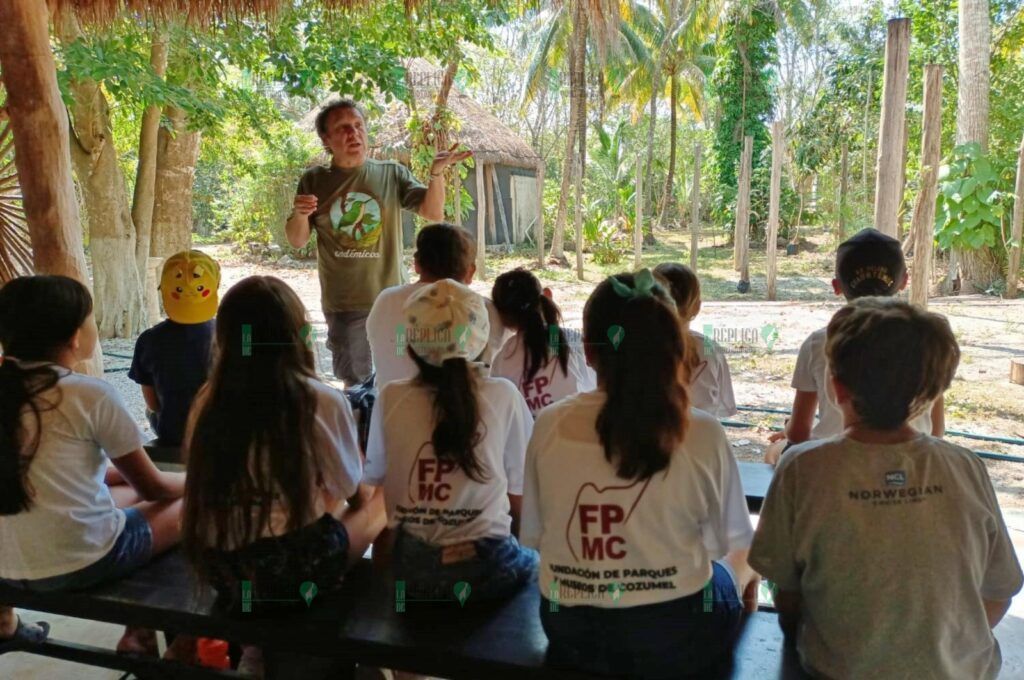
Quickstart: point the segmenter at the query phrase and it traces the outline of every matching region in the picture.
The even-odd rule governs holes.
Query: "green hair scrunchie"
[[[662,288],[655,278],[650,269],[646,268],[638,271],[634,275],[634,283],[632,287],[621,281],[615,276],[608,277],[613,289],[618,296],[627,299],[634,299],[653,296],[655,291],[664,292]]]

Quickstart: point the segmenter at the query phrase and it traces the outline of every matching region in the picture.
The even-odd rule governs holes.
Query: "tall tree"
[[[542,36],[532,56],[523,92],[524,103],[529,103],[545,83],[548,68],[559,66],[559,57],[570,74],[570,105],[569,120],[562,171],[560,196],[549,258],[553,262],[568,266],[564,253],[564,236],[568,205],[567,201],[576,164],[581,162],[575,151],[584,138],[586,125],[586,57],[590,43],[596,64],[603,64],[607,53],[619,29],[619,4],[610,0],[571,0],[567,2],[554,3],[538,15],[538,26],[544,26]],[[578,181],[582,182],[582,171]]]
[[[713,209],[722,221],[731,219],[736,195],[738,166],[744,135],[753,135],[752,211],[763,219],[767,216],[767,173],[758,171],[765,163],[770,140],[767,124],[774,112],[774,99],[772,90],[773,68],[777,54],[775,9],[765,1],[758,0],[753,5],[735,4],[728,11],[721,37],[718,41],[718,60],[713,77],[713,87],[721,108],[713,145],[713,176],[717,185],[713,197]]]
[[[958,18],[959,37],[958,60],[958,86],[956,128],[956,145],[960,145],[973,142],[979,144],[983,152],[987,151],[989,139],[989,95],[991,75],[990,62],[991,27],[988,0],[960,0]],[[961,289],[967,291],[988,289],[1001,275],[999,262],[994,252],[986,246],[976,249],[954,249],[952,266],[959,260],[962,276]],[[955,278],[955,271],[949,274]]]

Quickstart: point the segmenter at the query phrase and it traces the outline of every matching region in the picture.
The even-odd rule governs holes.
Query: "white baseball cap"
[[[485,350],[490,334],[489,318],[484,298],[465,285],[450,279],[443,279],[418,289],[406,302],[403,308],[407,324],[405,330],[407,344],[426,362],[435,366],[441,366],[445,360],[458,357],[472,362]]]

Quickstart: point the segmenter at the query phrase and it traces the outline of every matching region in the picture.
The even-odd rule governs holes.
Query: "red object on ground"
[[[229,644],[227,641],[211,638],[199,638],[197,644],[197,658],[200,665],[209,668],[220,670],[225,670],[230,669]]]

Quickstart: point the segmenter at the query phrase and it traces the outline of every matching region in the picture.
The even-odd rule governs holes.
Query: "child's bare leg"
[[[0,606],[0,638],[9,638],[13,636],[17,626],[18,617],[13,608],[8,606]]]
[[[138,503],[132,506],[142,513],[150,527],[152,535],[152,555],[155,556],[164,552],[178,543],[180,539],[180,520],[182,501],[180,499],[171,501],[150,501]],[[127,627],[117,646],[117,652],[129,652],[155,656],[159,653],[155,632],[151,629],[132,627]]]
[[[182,508],[182,501],[178,499],[171,501],[145,501],[132,506],[141,512],[149,524],[152,533],[153,543],[152,552],[154,556],[162,553],[174,546],[180,541],[180,520]]]

